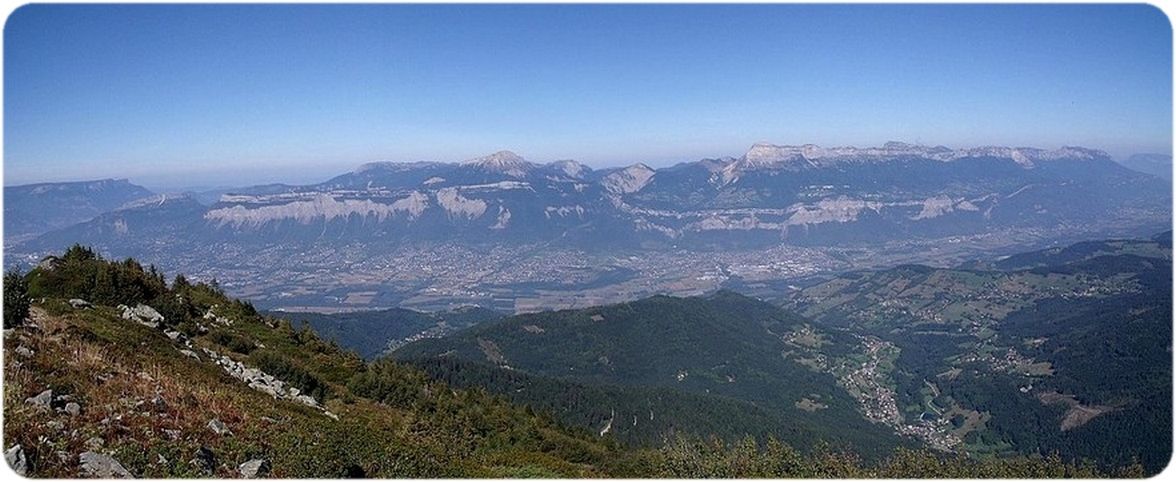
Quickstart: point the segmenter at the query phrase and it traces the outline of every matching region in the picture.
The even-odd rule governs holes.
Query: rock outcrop
[[[133,478],[133,476],[122,464],[110,456],[101,454],[94,452],[88,451],[80,454],[79,459],[82,474],[84,477],[108,479],[117,478]]]
[[[221,421],[218,419],[213,419],[208,422],[207,427],[218,435],[232,435],[232,431]]]
[[[37,395],[26,399],[25,402],[30,404],[38,408],[49,409],[53,400],[53,390],[45,390]]]
[[[121,313],[123,319],[134,321],[154,329],[159,327],[161,323],[166,320],[160,313],[150,306],[143,304],[139,304],[132,308],[121,304],[117,306]]]
[[[29,467],[28,462],[22,447],[18,444],[5,451],[5,459],[9,466],[19,475],[23,477],[27,475]]]
[[[240,475],[244,478],[256,478],[262,476],[268,475],[270,468],[269,462],[263,459],[254,459],[241,464],[238,468]]]
[[[299,389],[261,370],[249,367],[240,362],[234,360],[226,355],[221,355],[208,348],[202,348],[206,355],[231,376],[245,383],[251,388],[269,394],[275,398],[293,401],[323,411],[326,416],[337,419],[336,415],[326,410],[315,398],[301,393]]]

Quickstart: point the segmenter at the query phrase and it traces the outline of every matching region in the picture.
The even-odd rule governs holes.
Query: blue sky
[[[1078,145],[1104,149],[1115,155],[1172,151],[1172,33],[1167,17],[1150,6],[841,5],[667,6],[636,5],[474,6],[469,5],[273,6],[123,6],[37,5],[20,8],[9,17],[4,32],[4,183],[125,176],[152,186],[237,185],[272,181],[315,182],[373,160],[460,160],[507,148],[538,162],[572,158],[597,167],[643,162],[655,165],[742,153],[753,142],[866,146],[896,140],[962,147],[991,144],[1047,147]]]

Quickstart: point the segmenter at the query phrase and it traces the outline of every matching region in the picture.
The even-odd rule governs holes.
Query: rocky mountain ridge
[[[997,250],[1029,238],[1038,246],[1085,237],[1121,236],[1161,230],[1171,224],[1171,186],[1159,179],[1126,169],[1096,150],[1011,148],[952,149],[893,143],[873,148],[756,145],[740,158],[707,159],[655,169],[639,162],[625,168],[593,169],[568,160],[539,165],[506,150],[462,163],[373,163],[314,185],[271,185],[237,189],[208,206],[191,197],[169,195],[98,215],[91,220],[26,239],[8,238],[8,266],[34,264],[44,255],[81,241],[113,256],[151,259],[166,267],[214,277],[268,260],[263,270],[288,268],[299,273],[327,256],[356,266],[346,282],[327,264],[306,287],[260,287],[268,297],[300,296],[337,283],[364,285],[352,291],[367,292],[389,286],[387,259],[420,249],[434,267],[416,277],[450,271],[474,278],[452,286],[409,285],[465,303],[503,297],[496,307],[510,309],[513,287],[490,295],[487,285],[537,282],[503,258],[474,274],[453,250],[508,250],[512,257],[553,254],[542,264],[560,266],[559,280],[583,271],[582,263],[558,253],[577,252],[587,255],[753,251],[786,247],[844,250],[876,250],[882,256],[907,251],[921,243],[951,248],[952,243],[977,243],[977,249]],[[681,282],[667,281],[676,294],[694,292]],[[920,261],[936,263],[939,250],[929,250]],[[345,293],[330,295],[333,304],[345,299],[360,300]],[[661,282],[644,284],[666,293]],[[246,275],[244,279],[291,279]],[[794,266],[806,272],[820,267]]]
[[[1098,221],[1091,215],[1108,214],[1127,206],[1137,210],[1141,204],[1163,216],[1163,186],[1120,168],[1102,151],[1072,147],[1050,150],[1027,148],[987,147],[954,150],[893,142],[874,148],[755,145],[740,158],[712,159],[657,170],[640,163],[624,168],[593,170],[571,160],[538,165],[506,150],[458,164],[430,163],[373,163],[318,185],[294,186],[280,192],[246,189],[225,196],[195,219],[172,220],[195,225],[194,237],[247,237],[260,230],[300,234],[348,231],[347,237],[463,237],[472,242],[482,241],[489,230],[493,241],[570,239],[597,242],[605,233],[627,232],[634,241],[688,242],[721,236],[720,242],[743,244],[746,238],[762,238],[754,242],[827,243],[861,234],[880,240],[932,231],[968,232],[994,225]],[[1082,203],[1091,209],[1074,209],[1071,195],[1091,198]],[[1124,193],[1115,186],[1136,185],[1136,192]]]

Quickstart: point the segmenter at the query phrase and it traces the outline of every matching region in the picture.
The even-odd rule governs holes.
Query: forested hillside
[[[804,323],[803,319],[765,303],[730,292],[719,292],[708,297],[680,298],[661,296],[628,303],[577,310],[567,310],[515,316],[502,321],[483,324],[448,337],[417,342],[392,353],[399,359],[449,357],[504,366],[529,374],[562,379],[582,384],[668,389],[702,395],[715,395],[745,402],[770,414],[774,424],[764,428],[779,433],[788,443],[810,445],[819,439],[867,454],[886,453],[904,441],[887,428],[869,422],[859,414],[857,403],[828,374],[816,373],[781,356],[784,347],[778,335]],[[642,420],[650,415],[643,410],[636,413],[621,412],[614,429],[628,430],[634,416]],[[692,411],[670,415],[685,423],[691,418]]]
[[[826,333],[857,333],[892,348],[897,354],[889,373],[903,418],[922,424],[943,424],[962,451],[993,454],[1058,452],[1067,457],[1092,458],[1109,467],[1140,459],[1151,471],[1165,467],[1171,455],[1171,361],[1172,297],[1171,232],[1146,240],[1092,241],[948,269],[908,266],[882,271],[849,273],[798,292],[791,305],[814,319],[815,331]],[[823,351],[815,348],[803,356],[811,359]]]
[[[287,318],[297,326],[308,325],[322,337],[354,350],[366,359],[373,359],[416,339],[438,337],[486,321],[498,319],[506,315],[495,311],[475,306],[469,306],[447,311],[428,313],[398,308],[385,310],[361,311],[327,314],[303,312],[270,312],[266,314]]]

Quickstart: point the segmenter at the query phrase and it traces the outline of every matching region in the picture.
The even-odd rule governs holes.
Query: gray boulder
[[[55,269],[60,263],[60,259],[55,256],[48,256],[38,263],[37,267],[45,271],[51,271]]]
[[[241,464],[238,469],[242,477],[247,478],[254,478],[267,475],[269,473],[270,467],[268,461],[261,459],[254,459]]]
[[[304,404],[313,408],[319,408],[320,406],[317,400],[310,396],[306,395],[297,395],[294,399]]]
[[[80,299],[75,298],[68,301],[71,306],[76,309],[92,308],[93,305],[90,302]]]
[[[65,412],[72,416],[76,416],[80,415],[81,409],[81,405],[75,402],[71,402],[66,404],[64,408]]]
[[[210,429],[219,435],[232,435],[231,430],[222,422],[218,419],[212,419],[207,425],[209,429]]]
[[[9,466],[19,475],[23,477],[27,476],[29,466],[22,447],[18,444],[5,451],[5,459]]]
[[[35,407],[48,409],[52,403],[53,395],[52,389],[46,390],[35,396],[25,400],[25,402],[34,405]]]
[[[79,459],[83,476],[87,477],[108,479],[115,478],[133,478],[132,474],[120,463],[116,460],[109,456],[88,451],[80,454]]]
[[[165,321],[164,317],[160,313],[150,306],[143,304],[138,304],[133,308],[123,305],[118,305],[121,312],[121,318],[128,320],[135,321],[151,328],[158,328],[159,324]]]

